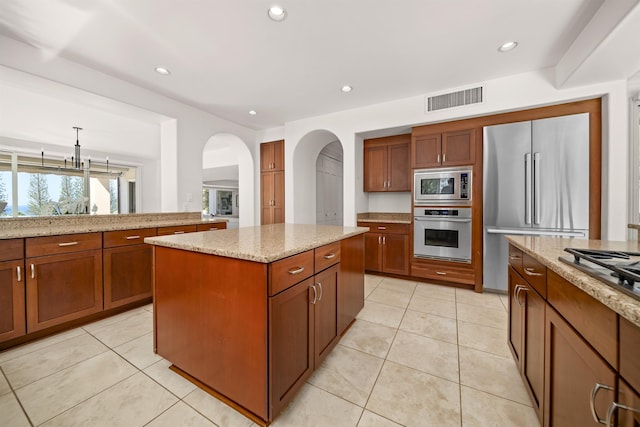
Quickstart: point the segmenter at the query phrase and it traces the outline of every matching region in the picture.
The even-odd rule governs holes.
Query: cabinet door
[[[442,166],[452,166],[473,164],[475,161],[475,157],[474,130],[463,130],[465,131],[447,132],[442,135]]]
[[[274,156],[273,151],[274,153],[274,146],[270,143],[261,143],[260,146],[260,157],[261,171],[271,171],[273,168]]]
[[[364,151],[364,192],[386,191],[387,171],[387,147],[384,145],[376,145],[374,146],[365,146]]]
[[[410,162],[409,153],[409,144],[397,144],[388,146],[387,177],[387,191],[411,191],[411,185],[410,170],[409,166]]]
[[[625,406],[617,409],[618,413],[618,421],[617,426],[626,427],[636,427],[640,426],[640,396],[623,380],[619,378],[618,397],[618,403]]]
[[[26,282],[27,286],[26,297],[27,321],[27,332],[29,333],[89,315],[101,311],[103,307],[102,293],[102,250],[92,250],[60,255],[31,258],[26,260],[27,269]]]
[[[431,135],[426,135],[413,138],[412,144],[413,156],[413,168],[436,167],[441,166],[441,134],[433,134]]]
[[[382,234],[376,233],[366,233],[364,238],[365,242],[365,270],[372,271],[382,271]]]
[[[144,244],[105,249],[103,250],[104,272],[104,308],[109,309],[152,297],[152,245]]]
[[[285,223],[284,214],[284,171],[280,171],[278,172],[273,172],[274,178],[273,208],[273,223]]]
[[[509,306],[508,343],[520,371],[522,366],[522,357],[523,337],[522,333],[523,327],[523,319],[524,309],[521,297],[521,290],[525,285],[525,283],[510,265],[509,267],[508,282]]]
[[[550,427],[579,426],[600,426],[594,419],[591,409],[591,395],[599,384],[606,388],[598,387],[593,404],[597,416],[603,420],[606,416],[607,410],[614,400],[615,372],[551,306],[547,305],[546,312],[545,351],[545,380],[544,425]]]
[[[24,260],[19,261],[0,262],[0,342],[24,335],[26,331],[25,324],[25,317]]]
[[[275,141],[271,143],[273,147],[273,170],[280,171],[284,171],[284,139],[279,141]]]
[[[314,337],[314,307],[311,303],[313,296],[311,288],[313,284],[313,278],[309,278],[269,299],[270,321],[269,330],[270,354],[269,358],[270,362],[270,414],[277,414],[293,397],[313,371],[314,367],[314,355],[313,351]]]
[[[272,205],[273,196],[275,188],[274,187],[274,177],[273,173],[261,173],[261,183],[260,187],[261,195],[261,225],[269,224],[273,224],[273,212]]]
[[[523,331],[522,330],[524,347],[521,372],[533,401],[533,405],[537,412],[538,418],[542,421],[543,416],[544,378],[544,355],[545,311],[546,302],[529,284],[522,293],[524,302]]]
[[[315,306],[315,327],[314,364],[317,368],[320,364],[333,348],[337,342],[338,335],[337,322],[337,294],[338,276],[339,268],[337,264],[317,274],[314,278],[318,296]]]
[[[405,275],[409,274],[409,235],[393,234],[383,234],[383,244],[382,267],[382,271],[387,273]]]

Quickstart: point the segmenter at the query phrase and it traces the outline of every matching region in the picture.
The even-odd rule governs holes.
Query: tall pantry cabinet
[[[280,223],[284,223],[284,140],[269,142],[260,144],[260,160],[261,170],[260,178],[261,206],[261,225]]]

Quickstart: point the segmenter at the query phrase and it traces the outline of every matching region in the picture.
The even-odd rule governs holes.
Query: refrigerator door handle
[[[521,235],[544,236],[571,237],[587,237],[587,233],[584,231],[557,231],[547,230],[525,229],[514,229],[492,228],[487,228],[486,231],[487,234],[497,234],[502,235],[506,234],[513,235]]]
[[[541,152],[535,152],[533,158],[534,176],[533,180],[534,184],[533,194],[534,192],[534,224],[539,226],[541,217],[540,189],[540,182],[541,178],[540,173]]]
[[[525,224],[531,224],[531,207],[532,197],[531,178],[532,174],[531,167],[531,153],[526,153],[524,161],[525,163],[525,181],[524,179],[525,187]]]

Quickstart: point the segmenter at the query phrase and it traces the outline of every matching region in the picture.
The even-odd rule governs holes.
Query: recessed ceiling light
[[[351,92],[353,88],[349,85],[345,85],[341,87],[341,91],[345,93]]]
[[[169,75],[171,71],[164,67],[156,67],[155,70],[158,73],[164,75]]]
[[[518,43],[514,41],[510,41],[501,45],[498,49],[499,52],[506,52],[512,50],[516,47],[517,47]]]
[[[271,20],[278,22],[282,21],[287,17],[287,13],[285,9],[279,6],[275,5],[268,9],[268,15]]]
[[[258,113],[254,110],[250,110],[249,113],[251,115],[255,115]]]

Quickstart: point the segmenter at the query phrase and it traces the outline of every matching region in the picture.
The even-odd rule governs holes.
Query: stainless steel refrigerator
[[[483,287],[491,289],[507,290],[508,245],[503,235],[512,234],[588,237],[589,217],[589,118],[588,113],[485,127],[483,143]]]

